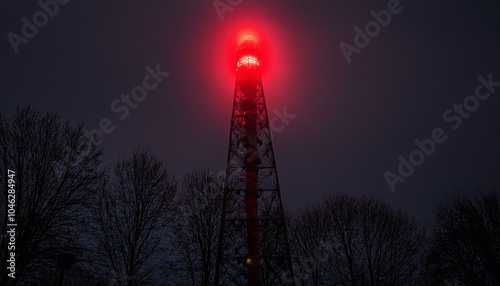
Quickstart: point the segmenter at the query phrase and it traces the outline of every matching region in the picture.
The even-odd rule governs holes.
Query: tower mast
[[[216,285],[281,285],[290,284],[290,277],[293,277],[289,246],[277,173],[261,76],[261,58],[256,38],[248,35],[241,38],[236,58],[236,79],[230,133],[221,225],[220,230],[217,261]]]

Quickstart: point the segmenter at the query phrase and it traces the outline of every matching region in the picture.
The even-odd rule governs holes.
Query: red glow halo
[[[257,29],[253,27],[246,27],[238,30],[230,37],[227,43],[226,48],[226,66],[230,71],[233,76],[236,70],[236,65],[237,61],[236,54],[238,50],[240,44],[245,38],[245,36],[252,36],[255,40],[259,49],[260,54],[259,61],[262,73],[265,74],[267,70],[268,70],[272,60],[268,41],[264,35]]]

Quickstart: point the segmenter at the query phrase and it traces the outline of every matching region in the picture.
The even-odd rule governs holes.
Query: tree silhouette
[[[55,285],[59,278],[72,285],[213,285],[223,198],[223,176],[207,169],[190,172],[184,175],[179,192],[173,176],[167,171],[164,164],[148,150],[139,149],[125,160],[118,161],[111,175],[99,169],[101,152],[97,148],[99,136],[86,134],[82,126],[72,127],[55,113],[43,114],[29,107],[21,108],[10,118],[0,114],[0,181],[9,187],[0,191],[0,200],[5,203],[12,199],[9,189],[16,189],[15,208],[16,240],[16,279],[8,278],[8,225],[0,224],[2,235],[0,285]],[[472,198],[458,197],[443,204],[437,209],[430,244],[425,236],[425,229],[407,215],[376,199],[343,195],[326,195],[322,203],[288,215],[288,226],[295,281],[296,285],[375,285],[500,285],[500,198],[495,190]],[[260,246],[272,254],[278,238],[271,229],[268,233],[262,234]],[[63,273],[64,263],[57,268],[56,259],[64,253],[77,256],[75,265]],[[263,284],[273,284],[265,276],[276,277],[264,269],[273,269],[272,265],[263,265]],[[7,223],[10,218],[8,208],[0,208],[0,214]],[[280,273],[285,280],[290,273]],[[236,211],[232,205],[227,210]]]
[[[105,266],[111,268],[119,285],[153,285],[162,284],[169,274],[168,255],[166,248],[169,226],[172,220],[173,201],[176,190],[176,186],[173,176],[168,173],[162,162],[145,150],[138,150],[128,160],[117,162],[115,169],[115,177],[111,184],[102,189],[95,203],[94,216],[98,228],[95,232],[100,253],[98,257],[104,258]]]
[[[29,107],[19,108],[12,118],[7,118],[0,114],[0,181],[4,184],[8,183],[7,170],[15,171],[16,210],[15,221],[17,225],[15,250],[16,254],[16,279],[7,279],[6,250],[6,239],[2,240],[1,273],[0,285],[18,284],[35,284],[40,277],[47,278],[46,274],[55,271],[55,256],[61,252],[72,252],[78,256],[85,248],[80,242],[82,236],[79,228],[83,223],[82,218],[86,216],[88,202],[95,190],[98,182],[105,174],[98,170],[100,152],[96,147],[96,137],[86,137],[81,126],[72,129],[68,122],[62,122],[59,116],[54,113],[43,114]],[[0,199],[3,203],[7,201],[7,188],[2,188]],[[1,216],[7,221],[6,208],[2,207],[0,211]],[[1,234],[6,235],[6,226],[3,222],[0,227]]]
[[[208,286],[214,284],[215,267],[217,252],[217,246],[222,210],[223,188],[223,182],[224,178],[209,170],[200,170],[188,173],[184,175],[181,189],[178,195],[177,201],[174,237],[175,252],[178,259],[178,265],[180,272],[179,282],[183,285],[187,284]]]
[[[327,285],[326,283],[333,266],[333,259],[338,246],[336,241],[332,240],[330,236],[331,228],[331,223],[326,217],[324,207],[315,206],[306,208],[292,215],[294,217],[289,219],[292,254],[292,259],[295,266],[295,278],[300,285]]]
[[[462,197],[458,197],[440,206],[437,210],[433,230],[433,237],[429,254],[430,274],[430,285],[441,285],[443,281],[455,281],[457,285],[500,285],[500,199],[496,190],[480,195],[472,199]]]
[[[303,211],[293,221],[292,232],[292,245],[297,281],[302,285],[418,285],[422,269],[425,247],[425,231],[417,222],[400,211],[394,211],[386,204],[375,199],[350,197],[346,195],[326,196],[324,202],[320,206]]]

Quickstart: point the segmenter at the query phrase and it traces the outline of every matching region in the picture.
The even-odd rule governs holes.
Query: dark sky
[[[263,79],[269,115],[280,129],[274,133],[274,145],[284,202],[287,208],[296,209],[321,200],[323,193],[365,194],[377,197],[408,212],[428,225],[434,205],[461,189],[468,192],[500,183],[500,86],[481,101],[474,96],[479,76],[500,83],[500,1],[491,0],[435,1],[427,0],[379,1],[219,0],[218,4],[233,3],[231,10],[217,12],[212,0],[194,1],[73,1],[60,5],[46,20],[37,1],[2,0],[0,4],[1,53],[0,112],[11,116],[18,105],[31,105],[42,111],[56,111],[74,124],[83,123],[88,130],[97,128],[102,118],[109,118],[115,130],[103,137],[104,164],[111,165],[120,157],[128,156],[134,148],[147,146],[164,160],[177,177],[192,169],[209,167],[217,171],[225,169],[234,80],[230,65],[234,56],[231,51],[235,35],[248,26],[260,32],[267,58]],[[413,140],[431,138],[435,128],[441,128],[446,138],[403,182],[396,183],[393,193],[383,175],[387,171],[398,174],[399,154],[407,159],[416,146]],[[170,73],[125,115],[125,111],[114,112],[110,105],[117,100],[115,108],[125,108],[120,98],[142,83],[148,66]],[[349,64],[340,47],[342,42],[354,46],[355,26],[365,31],[365,25],[374,19],[370,11],[388,10],[388,5],[393,12],[389,23],[371,32],[370,43],[351,55]],[[33,23],[33,16],[41,27],[31,35],[23,36],[23,17]],[[463,115],[454,110],[454,104],[465,104],[473,111]],[[285,111],[296,117],[283,121],[277,114]],[[448,122],[442,118],[449,108]],[[486,94],[489,90],[484,86],[479,93]]]

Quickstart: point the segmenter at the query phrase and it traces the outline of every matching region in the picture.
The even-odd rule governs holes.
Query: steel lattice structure
[[[216,275],[216,285],[289,285],[293,276],[289,246],[277,172],[261,76],[259,51],[255,39],[248,36],[240,45],[237,55],[237,69],[231,123],[221,226],[220,231]]]

